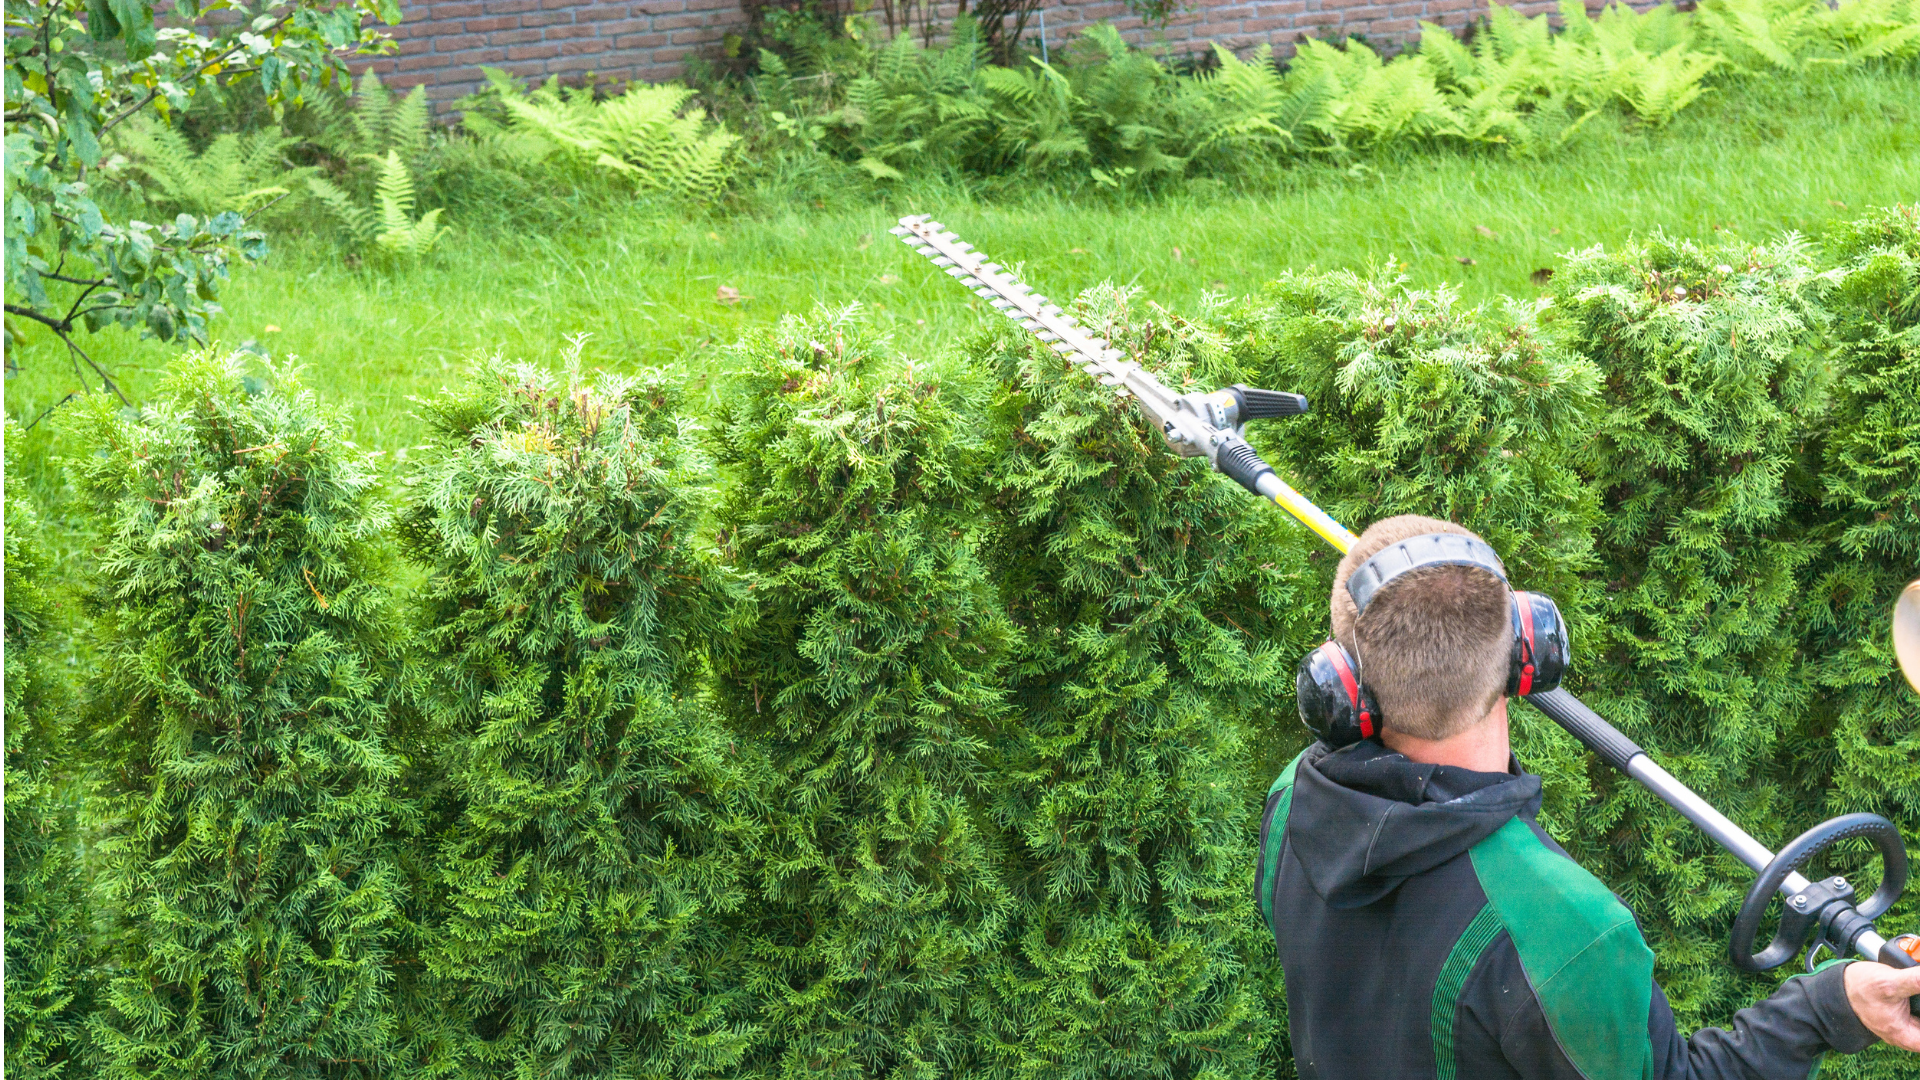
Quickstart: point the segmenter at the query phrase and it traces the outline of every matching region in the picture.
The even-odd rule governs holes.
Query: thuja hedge
[[[8,1050],[27,1074],[239,1077],[1288,1075],[1280,975],[1250,899],[1257,806],[1271,772],[1306,740],[1292,714],[1291,665],[1320,634],[1333,555],[1277,512],[1164,448],[1131,407],[1020,336],[988,329],[945,358],[903,358],[850,310],[795,317],[732,348],[713,413],[695,422],[667,373],[620,377],[489,361],[420,407],[429,445],[384,479],[292,372],[199,356],[140,413],[90,412],[74,470],[96,516],[86,650],[66,648],[24,500],[8,496]],[[1812,243],[1702,246],[1665,239],[1569,255],[1544,300],[1478,308],[1380,276],[1299,273],[1188,320],[1104,288],[1080,298],[1081,313],[1173,381],[1208,387],[1239,380],[1308,391],[1316,412],[1256,433],[1271,458],[1349,525],[1409,509],[1453,517],[1490,536],[1523,584],[1558,596],[1576,628],[1576,688],[1755,834],[1777,844],[1827,813],[1872,808],[1920,831],[1920,705],[1894,674],[1885,622],[1892,596],[1920,561],[1920,219],[1893,209]],[[1516,724],[1524,760],[1547,777],[1549,828],[1636,907],[1684,1024],[1715,1023],[1769,986],[1725,964],[1725,932],[1750,874],[1525,708]],[[1867,1054],[1842,1068],[1891,1075],[1892,1061]]]

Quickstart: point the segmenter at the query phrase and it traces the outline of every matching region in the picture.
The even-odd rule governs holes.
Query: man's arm
[[[1856,1053],[1878,1040],[1860,1021],[1849,1002],[1846,985],[1847,962],[1830,962],[1815,973],[1793,977],[1767,998],[1736,1013],[1728,1028],[1706,1028],[1685,1039],[1678,1034],[1670,1006],[1656,984],[1649,1026],[1655,1052],[1655,1077],[1666,1080],[1804,1080],[1826,1052]]]
[[[1688,1038],[1680,1036],[1668,1001],[1655,983],[1649,1009],[1646,1046],[1656,1080],[1805,1080],[1826,1052],[1856,1053],[1882,1038],[1907,1049],[1920,1049],[1920,1024],[1907,1011],[1906,996],[1920,991],[1920,969],[1896,971],[1883,965],[1857,962],[1830,962],[1814,974],[1794,977],[1769,997],[1737,1013],[1728,1028],[1707,1028]],[[1462,1033],[1457,1042],[1457,1075],[1510,1075],[1533,1080],[1588,1080],[1563,1051],[1554,1026],[1532,992],[1515,953],[1502,942],[1491,949],[1462,991]],[[1624,1046],[1617,1058],[1624,1067],[1644,1050]],[[1561,1026],[1578,1022],[1578,1016],[1555,1018]],[[1498,1066],[1488,1060],[1497,1053]]]

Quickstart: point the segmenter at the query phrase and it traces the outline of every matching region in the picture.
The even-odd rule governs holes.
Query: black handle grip
[[[1228,389],[1236,397],[1238,419],[1242,421],[1257,419],[1282,418],[1304,414],[1309,411],[1308,399],[1301,394],[1252,388],[1242,384],[1236,384]]]
[[[1645,751],[1564,688],[1529,695],[1524,699],[1566,730],[1609,765],[1624,773],[1632,758]]]
[[[1261,477],[1274,471],[1245,440],[1229,433],[1224,435],[1224,444],[1219,447],[1215,461],[1217,470],[1257,495],[1260,493],[1256,484]]]

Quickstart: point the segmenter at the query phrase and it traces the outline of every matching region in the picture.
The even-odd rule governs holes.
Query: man
[[[1920,1052],[1920,1026],[1908,1011],[1908,997],[1920,993],[1920,972],[1864,962],[1830,962],[1814,974],[1792,978],[1769,998],[1737,1014],[1730,1029],[1680,1036],[1664,993],[1652,980],[1653,957],[1630,913],[1598,880],[1575,864],[1534,821],[1541,802],[1541,779],[1523,772],[1509,751],[1506,687],[1512,638],[1508,585],[1491,571],[1470,565],[1422,565],[1386,581],[1358,613],[1346,585],[1349,574],[1382,549],[1431,533],[1472,534],[1452,523],[1407,515],[1378,522],[1362,535],[1336,571],[1331,610],[1334,637],[1355,659],[1384,724],[1378,736],[1332,752],[1318,743],[1288,767],[1268,801],[1258,882],[1285,969],[1293,1050],[1302,1080],[1754,1078],[1807,1078],[1828,1050],[1855,1053],[1878,1039]]]

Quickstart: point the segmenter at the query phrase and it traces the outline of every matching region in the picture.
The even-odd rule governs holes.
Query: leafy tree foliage
[[[989,750],[1007,711],[1001,686],[1013,635],[983,561],[983,469],[988,460],[976,393],[892,356],[851,311],[787,320],[735,349],[738,372],[719,411],[713,443],[730,483],[717,515],[723,549],[747,597],[734,632],[715,644],[721,699],[736,729],[766,748],[781,779],[769,797],[767,834],[756,865],[759,893],[740,921],[753,953],[748,973],[768,1035],[750,1074],[931,1077],[978,1071],[974,1037],[983,962],[1008,943],[1009,898],[984,800],[992,779]]]
[[[977,350],[1001,384],[994,425],[1000,442],[990,490],[998,535],[989,550],[1003,602],[1021,632],[992,782],[991,814],[1004,834],[1014,921],[1004,945],[986,968],[980,1021],[989,1075],[1037,1074],[1202,1076],[1251,1074],[1277,1038],[1277,965],[1250,908],[1259,794],[1248,772],[1256,734],[1267,735],[1271,714],[1291,715],[1291,667],[1317,628],[1318,591],[1292,527],[1196,462],[1173,457],[1135,408],[1025,338],[990,340]],[[1219,339],[1161,311],[1136,312],[1116,290],[1098,290],[1083,299],[1082,315],[1172,380],[1216,380],[1227,367]],[[1289,720],[1282,745],[1260,747],[1270,761],[1308,741]]]
[[[8,420],[5,489],[5,926],[5,1051],[8,1074],[22,1079],[85,1075],[84,1019],[91,1007],[90,911],[78,862],[74,786],[82,784],[72,746],[72,695],[60,656],[62,639],[68,629],[40,548],[39,524],[34,502],[14,472],[10,448],[20,429]]]
[[[737,946],[717,920],[743,904],[742,839],[752,835],[753,760],[700,702],[701,652],[722,630],[723,594],[694,531],[703,490],[689,422],[677,416],[663,375],[581,377],[574,354],[563,378],[530,365],[480,364],[461,387],[422,404],[436,439],[415,474],[403,530],[410,555],[429,573],[417,614],[425,742],[446,814],[434,851],[426,965],[441,1025],[442,1062],[462,1075],[684,1077],[724,1073],[737,1063],[753,1032],[742,1016]]]
[[[118,324],[167,341],[205,341],[206,317],[219,311],[215,298],[232,259],[255,260],[266,254],[265,234],[249,227],[236,205],[211,213],[183,213],[166,223],[111,219],[93,198],[90,177],[101,163],[103,138],[149,107],[163,119],[195,94],[253,78],[276,104],[314,85],[346,78],[341,50],[377,51],[391,44],[365,21],[399,22],[399,7],[393,0],[358,0],[337,5],[308,0],[180,0],[171,6],[173,25],[159,26],[151,0],[8,0],[5,7],[6,219],[5,264],[10,336],[15,318],[39,323],[61,338],[78,358],[86,357],[71,335]],[[95,365],[95,373],[112,388],[111,376]]]
[[[97,740],[100,894],[112,907],[111,975],[91,1024],[105,1077],[342,1077],[386,1075],[395,1050],[388,954],[401,887],[389,836],[410,814],[391,792],[401,764],[386,745],[387,701],[398,645],[385,591],[392,567],[376,541],[387,522],[371,458],[342,439],[343,416],[319,405],[288,370],[250,377],[239,358],[201,354],[178,362],[149,408],[117,413],[98,397],[85,413],[80,433],[97,451],[74,462],[77,482],[98,526],[100,579],[95,593],[100,661],[87,718]]]

